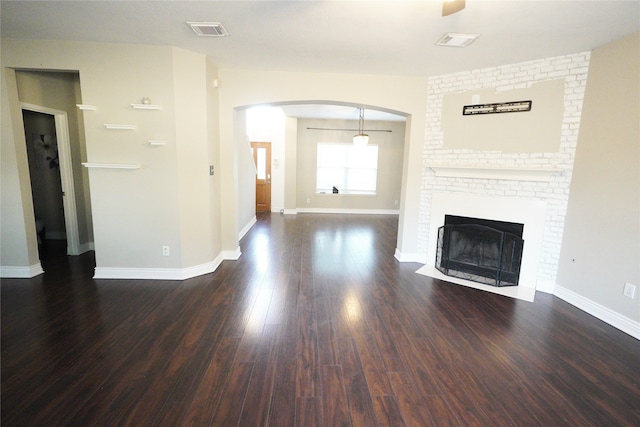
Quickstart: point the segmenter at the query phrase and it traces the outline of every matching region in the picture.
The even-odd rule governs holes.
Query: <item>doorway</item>
[[[251,142],[254,162],[256,169],[256,212],[271,212],[271,142]]]
[[[57,241],[57,246],[65,250],[65,245],[59,245],[61,240],[66,240],[66,255],[79,255],[79,235],[70,147],[67,112],[21,102],[24,123],[35,217],[39,246],[47,240]]]

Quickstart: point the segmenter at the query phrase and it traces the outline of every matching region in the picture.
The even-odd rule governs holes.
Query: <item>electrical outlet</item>
[[[165,256],[169,256],[170,254],[170,250],[169,246],[162,246],[162,255]]]
[[[634,299],[635,297],[636,286],[632,284],[627,282],[625,284],[623,292],[624,296],[628,297],[629,298]]]
[[[212,177],[214,174],[214,165],[210,165],[209,172],[209,173]]]
[[[307,204],[310,204],[310,198],[307,198],[306,201]]]

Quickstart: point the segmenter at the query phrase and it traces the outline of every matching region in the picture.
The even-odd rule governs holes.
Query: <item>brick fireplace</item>
[[[426,136],[424,148],[418,235],[418,252],[425,257],[425,266],[420,272],[452,282],[458,282],[434,269],[438,228],[443,225],[445,215],[456,215],[520,223],[524,224],[524,246],[519,286],[486,290],[532,301],[536,290],[552,292],[555,283],[582,107],[590,56],[590,52],[576,54],[498,67],[430,77],[427,103]],[[516,99],[533,99],[532,111],[494,115],[499,117],[462,117],[462,112],[452,106],[452,100],[469,104]],[[457,131],[468,125],[471,129],[481,123],[483,132]],[[551,127],[552,132],[539,132],[538,128]],[[505,138],[494,146],[494,136]],[[475,287],[489,286],[478,284],[460,283]],[[546,116],[539,117],[541,110]]]

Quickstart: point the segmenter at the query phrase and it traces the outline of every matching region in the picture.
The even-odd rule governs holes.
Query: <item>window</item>
[[[378,153],[378,145],[357,146],[352,144],[332,143],[317,143],[317,168],[316,191],[320,193],[331,193],[334,186],[338,189],[340,194],[376,194]]]

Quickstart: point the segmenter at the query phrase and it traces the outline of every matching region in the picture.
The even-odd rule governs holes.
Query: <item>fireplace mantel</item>
[[[565,170],[558,168],[532,168],[512,166],[511,167],[497,166],[471,166],[449,165],[428,165],[428,167],[434,171],[437,177],[473,178],[480,179],[489,179],[544,182],[549,181],[554,174],[563,172]]]

